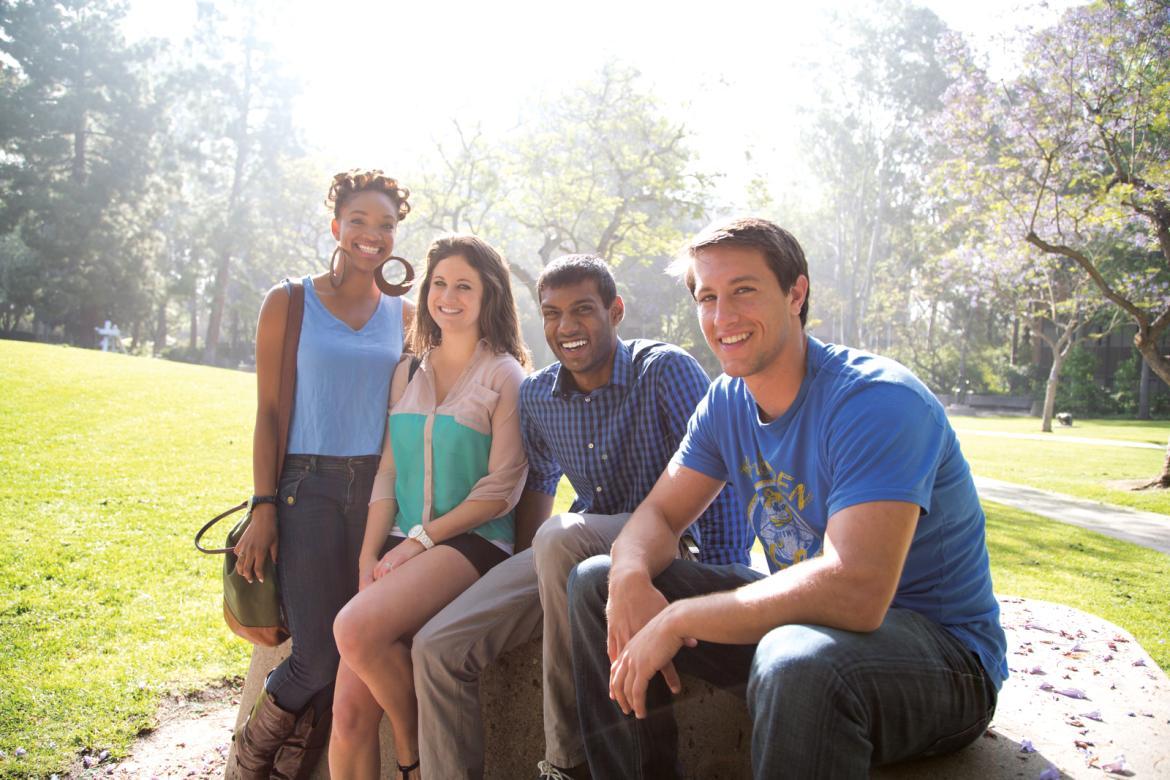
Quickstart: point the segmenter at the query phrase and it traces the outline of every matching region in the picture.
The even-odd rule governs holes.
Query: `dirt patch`
[[[1140,491],[1147,490],[1154,491],[1166,489],[1161,487],[1156,478],[1144,478],[1140,479],[1130,479],[1109,481],[1105,483],[1108,488],[1129,491]]]
[[[241,677],[183,696],[169,696],[162,702],[157,718],[157,727],[139,737],[126,760],[114,763],[97,756],[81,756],[70,769],[67,776],[82,778],[223,778],[243,683]]]

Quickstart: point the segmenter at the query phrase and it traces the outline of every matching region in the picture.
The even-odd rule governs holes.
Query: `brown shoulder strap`
[[[276,460],[277,478],[274,484],[278,484],[284,458],[286,453],[291,421],[295,386],[297,354],[304,310],[304,287],[300,281],[291,281],[289,289],[290,298],[287,315],[281,364],[281,372],[279,388],[277,456]]]
[[[392,376],[389,404],[392,408],[403,395],[407,386],[414,376],[421,362],[420,357],[407,353],[403,353]]]

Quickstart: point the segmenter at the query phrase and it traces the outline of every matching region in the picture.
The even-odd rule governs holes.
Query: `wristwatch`
[[[432,549],[435,543],[431,539],[422,525],[412,527],[408,534],[408,538],[416,540],[427,550]]]
[[[248,502],[247,511],[249,515],[257,504],[271,504],[276,505],[278,502],[278,497],[274,495],[252,495]]]

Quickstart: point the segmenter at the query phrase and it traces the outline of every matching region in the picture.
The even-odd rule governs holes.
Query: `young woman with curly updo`
[[[236,763],[239,775],[246,778],[293,777],[306,759],[306,733],[327,712],[339,659],[332,628],[336,614],[358,589],[358,556],[364,536],[368,504],[382,448],[391,378],[404,348],[404,330],[414,319],[414,304],[379,288],[401,295],[381,278],[381,267],[392,256],[398,224],[410,211],[408,190],[378,170],[352,171],[335,176],[326,201],[333,211],[332,233],[337,242],[328,272],[298,280],[304,287],[304,311],[297,354],[295,391],[285,461],[276,465],[280,366],[292,285],[276,285],[264,298],[257,329],[256,363],[258,402],[253,445],[254,494],[250,525],[237,546],[237,571],[247,579],[262,578],[267,558],[274,560],[284,611],[293,640],[291,655],[270,673],[252,713],[237,737]]]
[[[360,564],[360,592],[338,615],[334,629],[342,659],[338,673],[329,760],[332,777],[374,780],[380,776],[379,724],[385,711],[393,731],[400,780],[419,778],[417,712],[410,647],[412,637],[431,617],[513,551],[513,512],[526,478],[527,462],[520,431],[518,396],[528,360],[521,338],[506,262],[485,242],[470,235],[450,235],[436,240],[429,250],[410,347],[423,358],[412,378],[408,360],[398,367],[393,380],[388,433],[372,495]]]

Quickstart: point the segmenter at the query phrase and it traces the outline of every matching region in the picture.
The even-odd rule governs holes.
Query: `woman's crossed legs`
[[[468,558],[451,546],[439,545],[414,557],[365,588],[344,607],[335,621],[334,631],[341,657],[334,700],[334,713],[329,755],[330,774],[335,777],[358,778],[379,778],[380,763],[378,731],[383,711],[388,715],[394,735],[396,759],[405,766],[416,762],[418,753],[417,710],[410,653],[411,637],[434,615],[477,580],[481,574]]]

